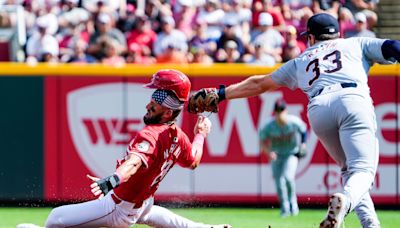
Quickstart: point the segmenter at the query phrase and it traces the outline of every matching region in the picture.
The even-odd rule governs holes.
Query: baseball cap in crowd
[[[355,17],[356,22],[359,22],[366,23],[367,19],[365,14],[361,12],[357,12],[359,13],[356,13],[354,17]]]
[[[260,13],[258,19],[259,21],[259,25],[264,26],[269,26],[273,25],[273,19],[271,15],[272,14],[270,14],[266,12],[262,12],[264,13]]]
[[[165,16],[167,17],[163,17],[161,21],[162,23],[167,24],[174,26],[175,26],[175,21],[173,17],[171,16]]]
[[[276,101],[274,107],[274,111],[276,112],[280,112],[286,109],[286,104],[285,100],[281,99],[280,99]]]
[[[98,16],[98,20],[100,23],[107,24],[111,21],[111,18],[108,14],[104,13],[100,13]]]
[[[308,22],[307,23],[307,31],[306,31],[300,34],[302,35],[311,34],[316,36],[317,37],[318,37],[323,34],[335,34],[339,32],[339,26],[338,21],[336,18],[329,14],[325,13],[319,13],[321,14],[316,14],[309,18]]]

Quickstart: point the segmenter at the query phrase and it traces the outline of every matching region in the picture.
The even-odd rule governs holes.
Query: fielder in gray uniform
[[[206,92],[213,91],[218,95],[217,101],[255,96],[270,90],[285,86],[293,90],[299,88],[306,93],[309,99],[308,110],[308,118],[311,126],[330,156],[335,160],[342,170],[343,190],[331,196],[327,214],[321,223],[319,227],[339,227],[342,223],[346,214],[355,209],[363,227],[376,227],[380,226],[369,192],[373,184],[377,168],[379,154],[376,133],[377,124],[375,118],[374,108],[367,83],[369,69],[376,62],[384,64],[393,63],[400,60],[400,41],[361,37],[344,39],[339,38],[339,26],[337,20],[329,14],[316,14],[308,20],[306,33],[309,46],[300,56],[287,62],[271,74],[267,75],[254,75],[238,83],[226,87],[203,89],[193,95],[193,100],[200,98]],[[198,107],[214,107],[214,103],[195,104],[190,110],[202,110]]]
[[[272,172],[280,204],[281,217],[286,217],[292,215],[297,215],[299,211],[297,200],[295,182],[295,176],[300,154],[304,154],[306,147],[305,141],[306,139],[306,125],[299,117],[288,114],[286,107],[286,103],[282,98],[275,103],[274,107],[275,117],[262,128],[260,132],[260,138],[262,150],[267,153],[267,155],[271,163]]]

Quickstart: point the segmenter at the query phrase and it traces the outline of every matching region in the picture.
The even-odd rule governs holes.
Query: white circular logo
[[[146,141],[142,141],[137,147],[137,149],[141,152],[145,152],[149,150],[150,143]]]

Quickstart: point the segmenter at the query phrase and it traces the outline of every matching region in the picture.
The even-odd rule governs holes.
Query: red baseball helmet
[[[166,69],[164,70],[160,70],[154,74],[153,74],[151,82],[145,85],[143,87],[157,89],[170,90],[174,92],[179,100],[182,101],[187,101],[189,97],[191,87],[191,83],[188,77],[183,73],[179,71],[170,69]]]

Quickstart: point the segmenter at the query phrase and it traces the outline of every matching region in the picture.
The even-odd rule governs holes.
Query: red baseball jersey
[[[134,175],[130,177],[130,179],[114,189],[114,193],[123,200],[137,203],[141,202],[154,194],[158,187],[160,182],[174,165],[176,163],[183,167],[188,167],[193,163],[195,158],[191,151],[192,145],[187,136],[177,125],[157,124],[155,125],[149,125],[142,129],[130,143],[127,149],[127,154],[132,153],[140,157],[143,164]]]

